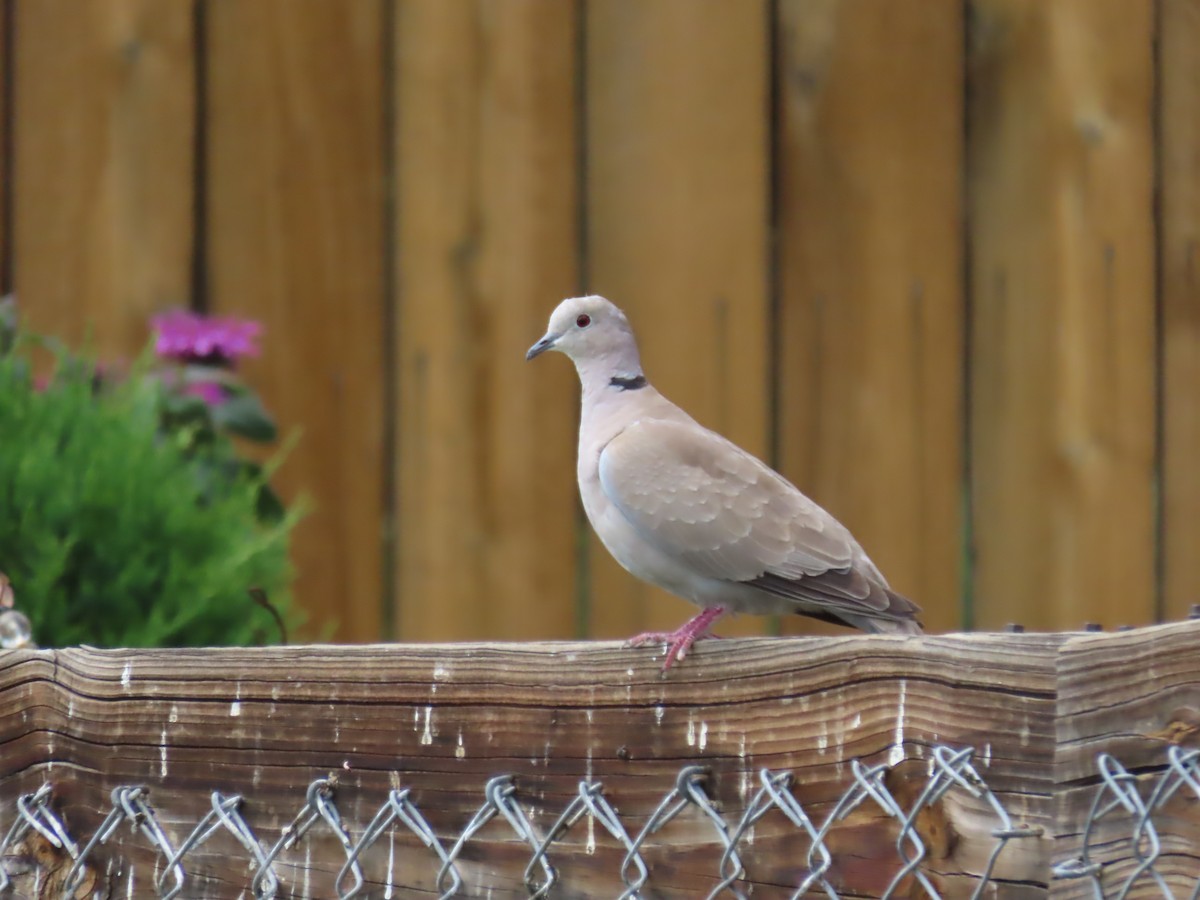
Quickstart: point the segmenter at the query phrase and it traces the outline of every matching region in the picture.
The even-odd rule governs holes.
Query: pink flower
[[[185,311],[173,311],[152,318],[152,323],[156,336],[155,351],[161,357],[184,362],[204,362],[213,364],[232,365],[241,357],[259,355],[257,340],[262,330],[260,323],[248,320],[209,317]]]
[[[215,382],[191,382],[182,389],[185,394],[198,397],[208,406],[218,406],[226,400],[226,393],[222,386]]]

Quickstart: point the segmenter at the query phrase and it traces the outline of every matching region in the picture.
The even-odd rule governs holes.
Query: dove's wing
[[[885,618],[910,617],[917,608],[891,591],[844,526],[761,461],[715,433],[692,422],[648,418],[634,421],[607,443],[598,460],[601,489],[647,543],[705,577],[751,584],[771,593],[836,613]]]

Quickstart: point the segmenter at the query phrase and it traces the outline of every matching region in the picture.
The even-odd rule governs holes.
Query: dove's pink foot
[[[725,608],[717,606],[705,609],[673,632],[648,632],[636,635],[626,642],[626,646],[637,647],[653,644],[666,644],[666,654],[663,666],[664,672],[677,662],[682,661],[693,644],[698,640],[707,636],[712,624],[725,612]]]

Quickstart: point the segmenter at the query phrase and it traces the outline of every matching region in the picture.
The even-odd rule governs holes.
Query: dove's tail
[[[883,619],[862,617],[851,624],[867,632],[882,634],[907,635],[919,635],[924,633],[920,623],[913,619]],[[845,616],[846,620],[851,617]]]
[[[888,607],[883,615],[877,616],[858,615],[839,612],[840,617],[849,624],[869,633],[900,635],[918,635],[924,632],[916,617],[920,612],[920,608],[910,600],[886,587],[884,589],[888,602]]]

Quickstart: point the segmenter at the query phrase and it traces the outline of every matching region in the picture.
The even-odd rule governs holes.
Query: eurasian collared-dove
[[[600,296],[565,299],[551,315],[547,332],[525,355],[528,360],[550,349],[563,352],[574,362],[582,384],[582,400],[577,472],[582,504],[595,531],[614,558],[632,574],[703,607],[703,611],[674,632],[650,633],[631,638],[631,645],[666,642],[665,669],[684,657],[693,642],[705,635],[724,612],[797,613],[874,632],[916,634],[918,606],[894,591],[848,530],[832,516],[757,458],[700,424],[650,386],[643,372],[634,335],[623,311]]]

